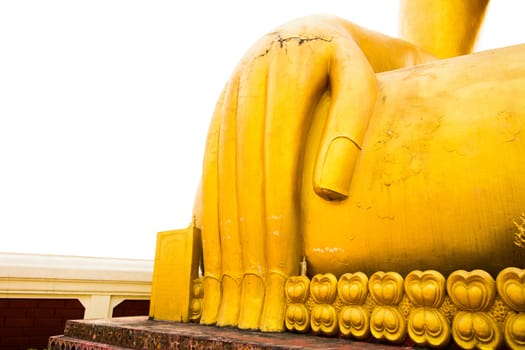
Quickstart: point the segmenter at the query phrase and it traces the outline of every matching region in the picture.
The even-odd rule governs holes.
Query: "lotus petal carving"
[[[492,305],[494,301],[496,293],[496,285],[494,280],[490,274],[482,270],[474,270],[470,272],[463,270],[459,270],[452,273],[447,280],[447,291],[449,296],[456,305],[461,309],[465,311],[475,312],[482,311],[488,311]]]
[[[495,349],[499,347],[503,340],[500,328],[497,324],[487,313],[479,312],[469,312],[461,311],[454,318],[452,326],[452,335],[456,343],[461,347],[465,349],[471,349],[475,347],[482,349]]]
[[[360,305],[364,303],[366,299],[368,292],[368,278],[365,274],[361,272],[355,273],[347,273],[342,275],[339,279],[337,287],[339,297],[345,304],[350,305]]]
[[[331,272],[326,274],[318,274],[313,277],[310,284],[310,292],[311,296],[317,304],[330,304],[334,302],[337,291],[337,279]]]
[[[378,306],[373,310],[370,321],[370,330],[374,338],[381,340],[386,340],[397,343],[401,342],[405,339],[407,331],[406,322],[404,318],[397,308],[390,306]]]
[[[513,267],[509,267],[501,271],[498,275],[496,282],[498,293],[505,303],[512,309],[517,312],[525,312],[525,270]]]
[[[285,291],[287,297],[291,303],[305,303],[308,297],[310,284],[310,280],[305,276],[292,276],[287,279],[285,286]]]
[[[370,277],[369,286],[369,291],[372,297],[378,304],[387,305],[396,305],[401,302],[403,295],[403,279],[401,275],[395,272],[384,272],[380,271],[375,273]]]
[[[285,318],[285,325],[288,330],[293,331],[304,333],[309,331],[310,327],[310,319],[308,311],[304,304],[292,304],[287,307]]]
[[[370,332],[369,328],[370,322],[370,317],[368,313],[362,306],[356,305],[352,305],[350,306],[346,306],[342,308],[339,314],[339,329],[341,334],[345,336],[351,336],[357,339],[364,339],[368,338]]]
[[[405,278],[404,284],[405,288],[405,292],[412,303],[416,306],[420,306],[438,308],[444,301],[446,293],[446,280],[442,274],[433,270],[422,271],[416,270],[408,274]]]
[[[408,333],[411,339],[417,344],[421,346],[441,347],[447,345],[450,339],[450,328],[447,320],[437,309],[422,307],[420,307],[413,310],[408,317]]]
[[[327,335],[333,335],[337,333],[338,327],[338,319],[336,311],[334,307],[326,304],[318,305],[313,307],[311,315],[311,328],[314,333],[321,333]]]
[[[512,315],[506,320],[505,325],[504,333],[506,342],[511,349],[525,349],[525,314],[520,313]]]

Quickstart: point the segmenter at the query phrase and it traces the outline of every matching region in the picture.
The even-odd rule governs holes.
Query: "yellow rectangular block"
[[[198,275],[199,265],[201,252],[200,231],[192,226],[185,229],[165,231],[157,233],[156,253],[154,264],[151,299],[150,304],[149,317],[153,319],[165,320],[181,322],[188,322],[190,313],[192,282]]]

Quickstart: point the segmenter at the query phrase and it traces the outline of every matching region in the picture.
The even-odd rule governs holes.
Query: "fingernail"
[[[356,144],[346,137],[337,137],[330,142],[322,168],[320,180],[320,188],[323,197],[327,197],[331,200],[342,200],[347,198],[349,194],[350,186],[355,163],[358,156],[359,150]]]

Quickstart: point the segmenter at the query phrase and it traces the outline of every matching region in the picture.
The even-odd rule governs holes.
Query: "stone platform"
[[[90,320],[71,320],[66,323],[64,335],[54,336],[49,339],[49,350],[62,350],[66,349],[85,350],[123,350],[138,349],[142,350],[163,349],[231,349],[262,350],[285,349],[331,349],[335,350],[352,349],[369,349],[373,350],[386,349],[408,350],[414,348],[406,346],[397,346],[359,342],[345,339],[337,339],[311,335],[303,335],[288,333],[266,333],[250,331],[242,331],[232,328],[221,328],[196,324],[150,320],[146,316]]]

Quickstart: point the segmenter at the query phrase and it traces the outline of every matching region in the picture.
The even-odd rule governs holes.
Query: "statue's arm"
[[[471,53],[473,49],[489,0],[400,0],[399,34],[402,38],[418,46],[440,58],[446,58]]]

